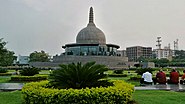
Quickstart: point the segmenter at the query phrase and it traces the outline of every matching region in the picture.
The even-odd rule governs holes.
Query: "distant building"
[[[117,50],[117,53],[116,51],[117,56],[127,57],[126,52],[126,50]]]
[[[29,56],[23,56],[19,55],[17,58],[16,62],[13,62],[17,65],[29,65]]]
[[[174,55],[174,51],[172,50],[168,47],[164,47],[164,49],[155,49],[153,50],[156,55],[157,60],[158,59],[165,58],[169,60],[172,60],[172,56]]]
[[[137,62],[138,58],[142,56],[142,57],[147,58],[152,58],[152,47],[146,47],[138,46],[134,46],[132,47],[128,47],[126,48],[126,52],[128,59],[128,61],[133,62]]]

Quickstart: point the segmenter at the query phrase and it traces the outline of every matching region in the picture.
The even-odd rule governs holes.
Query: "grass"
[[[136,90],[133,94],[133,99],[140,104],[184,104],[185,100],[185,92],[178,92],[170,91],[152,90]],[[21,91],[14,91],[12,92],[0,92],[0,104],[22,104]],[[109,77],[110,80],[123,80],[136,86],[140,85],[139,84],[139,81],[129,81],[130,76],[136,75],[137,74],[133,71],[131,71],[128,73],[128,71],[124,71],[124,74],[128,74],[128,76],[129,77]],[[10,76],[0,76],[0,83],[4,83],[9,81],[10,80]],[[43,70],[38,74],[49,74],[49,71],[47,70]],[[110,74],[113,72],[111,71],[106,72]]]
[[[8,83],[10,80],[10,76],[0,76],[0,83]]]
[[[133,94],[133,99],[137,102],[139,103],[137,104],[184,104],[185,100],[184,97],[185,99],[185,92],[178,92],[170,91],[154,90],[136,90]],[[0,92],[0,104],[22,104],[21,91],[14,91],[12,92]]]
[[[22,104],[21,91],[13,91],[11,92],[0,92],[0,104]]]
[[[185,92],[178,92],[170,91],[154,90],[137,90],[139,91],[135,91],[133,95],[133,99],[139,103],[140,104],[184,104],[185,100],[184,97],[185,99]]]

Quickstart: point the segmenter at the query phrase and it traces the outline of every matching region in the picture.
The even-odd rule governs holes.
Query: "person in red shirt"
[[[179,82],[179,74],[174,68],[170,74],[170,80],[167,82],[170,84],[178,84]]]
[[[185,77],[185,70],[182,72],[184,73],[182,77],[181,76],[180,84],[181,84],[185,83],[185,79],[184,81]]]
[[[156,75],[156,82],[160,84],[166,84],[166,75],[162,70],[162,68]]]

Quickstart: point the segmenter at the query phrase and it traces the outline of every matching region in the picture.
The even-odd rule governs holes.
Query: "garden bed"
[[[26,82],[36,81],[47,80],[48,79],[48,75],[37,75],[33,76],[11,76],[11,80],[9,81],[28,81]]]
[[[90,88],[80,89],[58,89],[48,88],[49,82],[47,81],[43,81],[41,82],[34,82],[26,84],[23,88],[22,91],[24,103],[31,104],[29,103],[38,104],[65,104],[69,103],[78,104],[96,104],[101,103],[105,104],[109,103],[114,104],[126,104],[130,101],[132,100],[132,94],[134,91],[134,86],[125,82],[121,81],[116,81],[114,82],[114,86],[104,87],[97,88],[99,87],[88,89]]]
[[[0,76],[11,76],[13,74],[11,73],[0,73]]]

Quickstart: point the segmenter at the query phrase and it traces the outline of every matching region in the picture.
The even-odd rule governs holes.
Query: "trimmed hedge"
[[[88,89],[90,88],[80,89],[58,89],[48,88],[49,82],[47,81],[43,81],[41,82],[37,82],[27,83],[22,89],[23,99],[24,103],[29,104],[99,104],[97,103],[104,104],[126,104],[130,101],[132,100],[132,94],[134,91],[134,86],[125,82],[121,81],[115,81],[113,86],[106,87],[94,88]]]
[[[109,77],[127,77],[127,74],[108,74]]]
[[[140,80],[141,80],[141,76],[139,75],[135,76],[130,77],[129,81],[130,80],[136,80],[134,81],[138,80],[137,81]]]
[[[32,81],[36,81],[47,80],[48,79],[48,75],[38,75],[34,76],[11,76],[11,81],[29,81],[27,82]]]
[[[13,74],[11,73],[0,73],[0,76],[11,76]]]
[[[113,73],[116,74],[123,74],[123,70],[114,70]]]
[[[135,72],[139,75],[141,75],[146,72],[147,72],[147,71],[151,73],[157,69],[147,68],[141,69],[143,68],[139,69],[138,68]]]
[[[8,70],[4,68],[0,68],[0,73],[4,73],[8,72]]]

